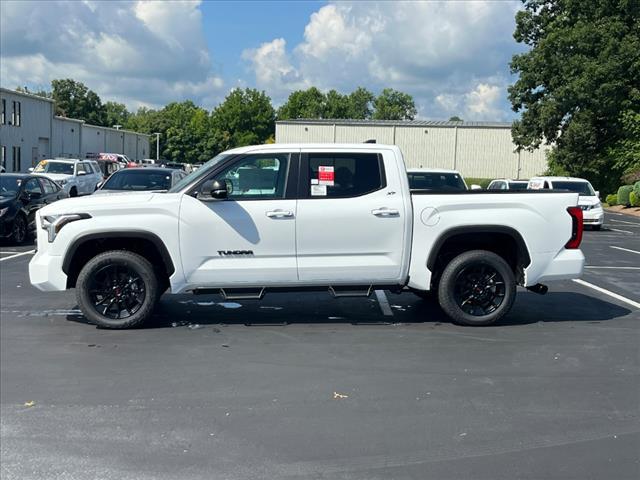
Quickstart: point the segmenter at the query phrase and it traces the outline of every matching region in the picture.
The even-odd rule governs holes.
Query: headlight
[[[7,211],[8,211],[8,207],[6,207],[1,209],[0,210],[0,217],[4,216]]]
[[[82,213],[75,214],[65,214],[45,216],[41,217],[41,228],[48,231],[48,239],[49,243],[53,242],[60,231],[64,226],[72,222],[83,219],[91,218],[90,214]]]

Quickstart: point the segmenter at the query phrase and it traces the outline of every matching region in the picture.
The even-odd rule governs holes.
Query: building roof
[[[443,121],[439,120],[370,120],[348,119],[293,119],[289,120],[280,120],[275,123],[285,125],[330,125],[353,126],[389,126],[412,127],[448,127],[471,128],[512,128],[510,122]]]
[[[22,92],[5,88],[4,87],[0,87],[0,92],[16,95],[25,97],[30,98],[36,100],[45,101],[50,103],[54,103],[54,100],[52,99],[29,93]]]

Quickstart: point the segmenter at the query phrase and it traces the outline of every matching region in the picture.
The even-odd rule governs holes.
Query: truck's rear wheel
[[[76,295],[79,306],[86,318],[101,327],[116,329],[132,328],[141,325],[152,313],[159,295],[158,279],[150,262],[138,254],[121,250],[103,252],[91,259],[80,271],[76,284]]]
[[[438,299],[441,307],[444,311],[454,322],[465,325],[478,326],[493,324],[509,312],[515,299],[516,291],[515,277],[511,268],[503,258],[492,252],[481,250],[476,250],[463,253],[454,258],[445,268],[440,279],[438,290]]]

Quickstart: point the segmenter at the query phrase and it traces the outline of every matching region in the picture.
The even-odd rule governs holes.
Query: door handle
[[[386,207],[380,207],[382,208],[375,209],[370,212],[375,216],[382,217],[399,216],[399,211],[395,209],[390,209]]]
[[[293,217],[293,212],[287,210],[283,210],[277,209],[278,210],[268,211],[266,212],[266,216],[270,218],[284,218]]]

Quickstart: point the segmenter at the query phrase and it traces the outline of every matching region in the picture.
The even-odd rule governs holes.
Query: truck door
[[[296,231],[298,258],[298,273],[300,281],[305,283],[340,284],[369,284],[394,283],[401,280],[405,233],[406,212],[395,157],[383,158],[383,154],[373,151],[313,151],[302,148],[302,156]]]
[[[208,179],[228,180],[233,187],[226,200],[202,200],[188,194],[183,196],[180,212],[180,244],[182,261],[187,283],[202,286],[261,286],[279,284],[289,284],[297,281],[295,241],[296,206],[295,194],[299,159],[299,152],[268,152],[246,154],[235,158],[211,175]]]

